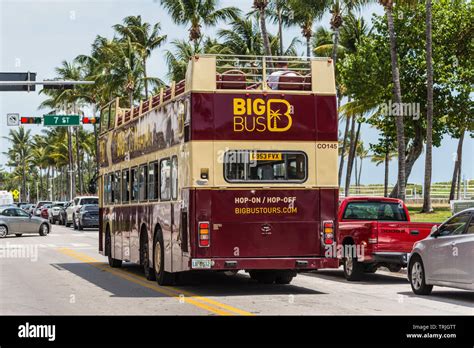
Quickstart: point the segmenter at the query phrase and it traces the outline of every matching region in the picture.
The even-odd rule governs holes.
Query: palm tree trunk
[[[349,129],[350,123],[350,115],[346,116],[346,121],[344,133],[342,148],[340,161],[339,168],[338,182],[338,186],[340,186],[343,172],[343,169],[345,156],[347,141],[347,137]]]
[[[422,212],[426,213],[434,211],[431,204],[431,190],[432,168],[432,139],[433,117],[433,76],[432,53],[432,12],[431,14],[432,5],[431,0],[426,0],[426,52],[427,74],[427,123],[425,167],[424,182],[424,191]]]
[[[405,166],[406,162],[404,129],[403,110],[401,106],[402,101],[398,63],[396,42],[394,24],[392,10],[391,6],[386,6],[385,9],[387,17],[390,41],[390,49],[391,61],[392,75],[394,86],[394,91],[395,101],[399,107],[399,113],[396,117],[397,147],[398,145],[398,186],[397,197],[402,200],[405,200],[405,191],[406,183]]]
[[[311,40],[311,36],[307,35],[306,38],[306,44],[307,54],[308,60],[310,56],[311,57],[312,53],[311,55],[311,47],[312,49]]]
[[[271,50],[269,38],[267,29],[266,24],[265,8],[261,8],[259,12],[260,12],[260,22],[261,32],[263,40],[265,55],[270,56],[272,55]]]
[[[457,149],[457,155],[453,172],[449,200],[454,200],[457,182],[460,170],[459,171],[460,165],[460,160],[462,156],[462,152],[464,135],[464,131],[463,129],[459,139]]]
[[[82,171],[81,164],[80,153],[80,149],[79,132],[78,127],[75,127],[76,148],[76,163],[77,171],[78,187],[80,195],[84,194],[83,193]]]
[[[360,163],[358,175],[358,186],[362,185],[361,184],[361,177],[363,162],[363,157],[359,157],[360,161]]]
[[[351,180],[352,171],[354,162],[357,144],[360,130],[361,124],[359,121],[358,124],[357,133],[355,130],[355,125],[356,121],[355,114],[352,118],[351,131],[350,150],[348,159],[346,176],[345,191],[345,195],[347,196],[349,195],[349,191]]]
[[[278,9],[278,27],[279,37],[280,51],[280,55],[283,56],[284,54],[283,36],[282,29],[283,24],[282,21],[282,10],[280,9]]]
[[[148,100],[148,86],[147,75],[146,62],[146,58],[143,58],[143,69],[144,81],[145,95],[145,99]]]
[[[389,171],[389,151],[387,146],[387,150],[385,154],[385,165],[384,184],[384,197],[388,197],[388,189]]]
[[[354,179],[356,187],[356,193],[358,193],[358,156],[356,156],[358,155],[354,156],[354,163],[355,175]]]
[[[74,171],[74,165],[72,141],[72,136],[70,127],[69,126],[67,131],[68,143],[68,157],[69,161],[68,166],[68,173],[67,177],[68,181],[67,184],[69,188],[68,190],[69,196],[69,200],[72,200],[75,194],[75,176],[73,175]]]
[[[334,67],[336,66],[337,55],[337,51],[339,39],[339,28],[338,28],[334,30],[334,40],[333,45],[332,56]]]

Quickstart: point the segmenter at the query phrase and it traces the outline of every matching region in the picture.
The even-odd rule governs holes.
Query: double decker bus
[[[338,268],[338,258],[326,252],[336,241],[338,199],[337,160],[338,152],[336,95],[333,62],[328,58],[198,55],[190,59],[184,80],[161,89],[160,93],[129,108],[122,108],[120,99],[115,100],[101,110],[99,143],[99,182],[100,212],[99,252],[108,257],[110,267],[119,267],[126,261],[142,265],[146,278],[162,285],[174,284],[178,273],[195,270],[224,271],[247,271],[252,279],[264,283],[289,284],[298,272],[322,268]]]

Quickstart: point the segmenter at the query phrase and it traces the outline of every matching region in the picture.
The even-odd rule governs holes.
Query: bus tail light
[[[199,222],[198,225],[199,247],[209,247],[210,245],[210,235],[209,222]]]
[[[334,242],[334,222],[332,221],[324,221],[323,224],[323,236],[324,244],[327,245],[332,245]]]

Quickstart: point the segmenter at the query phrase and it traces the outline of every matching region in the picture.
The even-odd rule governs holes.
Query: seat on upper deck
[[[283,74],[279,76],[278,86],[277,90],[304,90],[305,84],[305,76],[303,76],[297,73],[290,71],[286,72],[288,73],[283,73]]]
[[[246,89],[247,85],[246,76],[244,72],[240,70],[232,69],[234,70],[229,70],[221,74],[220,78],[217,82],[217,89]]]

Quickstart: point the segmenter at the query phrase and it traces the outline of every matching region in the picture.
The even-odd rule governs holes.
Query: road
[[[97,240],[98,234],[96,230],[77,231],[61,226],[53,226],[50,234],[46,237],[35,235],[19,237],[11,236],[0,240],[0,248],[3,252],[0,262],[0,315],[106,315],[322,315],[390,315],[449,315],[474,314],[474,292],[445,288],[435,288],[431,297],[414,296],[406,279],[402,274],[379,272],[368,275],[362,282],[348,282],[344,279],[342,270],[320,270],[316,272],[298,275],[290,285],[262,285],[251,281],[247,274],[228,275],[221,273],[187,274],[183,280],[183,286],[163,287],[145,279],[139,266],[126,263],[121,269],[112,269],[108,265],[105,258],[97,253]]]

